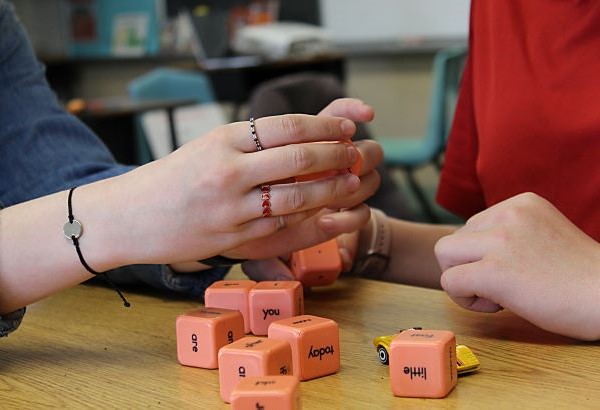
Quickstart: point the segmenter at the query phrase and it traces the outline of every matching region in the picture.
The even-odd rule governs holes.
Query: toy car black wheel
[[[384,346],[379,346],[377,352],[378,350],[378,355],[379,359],[382,364],[387,365],[389,364],[389,356],[387,351]]]

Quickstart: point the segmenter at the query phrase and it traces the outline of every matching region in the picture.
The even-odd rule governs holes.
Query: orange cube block
[[[293,375],[293,367],[292,354],[290,344],[281,340],[273,340],[262,337],[247,336],[221,348],[218,355],[220,390],[221,397],[225,402],[229,403],[231,399],[231,393],[241,379],[252,376]]]
[[[397,396],[409,397],[440,398],[444,397],[453,389],[457,382],[457,372],[456,343],[454,334],[450,331],[440,330],[405,330],[393,339],[390,348],[389,369],[392,392]]]
[[[304,315],[272,322],[268,330],[268,338],[284,340],[290,343],[292,351],[294,375],[299,377],[303,381],[331,374],[336,372],[340,369],[339,327],[335,321],[325,318],[309,315]]]
[[[239,311],[213,308],[204,308],[191,311],[176,318],[177,358],[182,365],[212,369],[216,369],[218,365],[218,352],[220,348],[245,336],[243,317]]]
[[[302,314],[304,309],[303,290],[301,283],[297,281],[264,281],[259,283],[249,292],[250,327],[253,334],[264,336],[268,334],[268,327],[273,321]]]
[[[214,283],[205,290],[205,306],[219,308],[235,310],[240,311],[244,319],[245,333],[250,333],[250,321],[248,303],[248,298],[249,292],[257,283],[251,280],[223,280]]]
[[[240,381],[233,390],[231,396],[231,400],[232,410],[254,410],[258,409],[297,410],[301,410],[301,399],[299,381],[297,377],[293,376],[265,376],[263,377],[248,377]]]
[[[312,247],[300,250],[293,253],[290,261],[290,268],[295,278],[305,286],[320,286],[329,285],[335,282],[342,270],[342,262],[337,241],[337,239],[332,239]]]

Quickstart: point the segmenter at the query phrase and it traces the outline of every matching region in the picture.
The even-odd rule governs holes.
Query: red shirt
[[[516,0],[484,1],[472,0],[471,26],[468,57],[447,150],[437,199],[440,204],[456,214],[467,217],[522,192],[533,192],[547,199],[590,236],[600,242],[600,1],[584,0]]]

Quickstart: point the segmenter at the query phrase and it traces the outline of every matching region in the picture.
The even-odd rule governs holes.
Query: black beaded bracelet
[[[208,266],[215,267],[221,267],[230,266],[242,263],[248,260],[246,259],[234,259],[218,255],[213,257],[200,260],[198,262]]]
[[[88,265],[83,256],[79,244],[79,239],[83,232],[83,226],[78,220],[74,218],[72,208],[72,199],[73,191],[78,187],[75,187],[70,189],[68,196],[68,222],[63,227],[64,234],[67,239],[71,239],[75,248],[80,261],[86,270],[96,276],[102,275],[109,284],[117,293],[122,300],[126,308],[131,306],[117,286],[111,281],[106,272],[97,272]]]

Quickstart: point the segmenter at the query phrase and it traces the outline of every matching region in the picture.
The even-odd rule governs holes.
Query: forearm
[[[65,191],[3,209],[0,214],[0,313],[5,313],[31,303],[51,294],[88,279],[92,276],[80,263],[73,243],[63,235],[63,225],[68,221],[67,192]],[[94,270],[101,272],[133,262],[128,257],[129,246],[125,223],[119,223],[128,219],[123,213],[127,208],[117,200],[119,189],[114,178],[78,188],[73,195],[73,215],[83,224],[83,233],[80,239],[80,247],[86,261]]]
[[[392,218],[387,218],[390,220],[392,236],[389,265],[381,277],[382,280],[420,286],[435,288],[440,288],[440,281],[441,271],[434,253],[434,247],[437,241],[443,236],[449,235],[456,230],[457,226],[424,224],[404,221]]]

